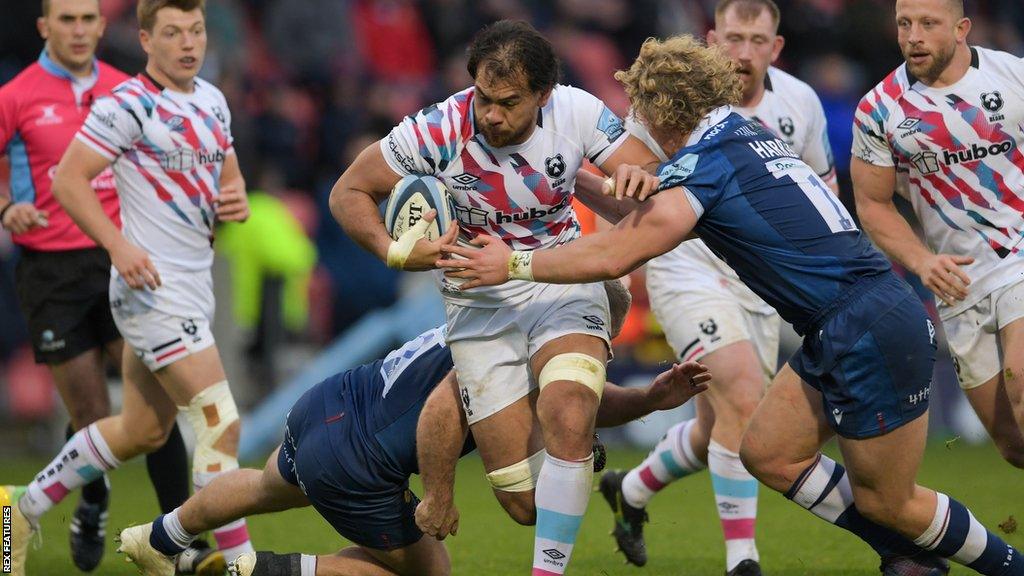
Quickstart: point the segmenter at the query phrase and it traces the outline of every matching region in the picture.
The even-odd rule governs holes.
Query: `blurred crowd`
[[[388,305],[399,295],[400,278],[345,237],[326,207],[333,182],[362,148],[383,136],[400,118],[471,84],[464,63],[465,45],[480,27],[499,18],[529,19],[552,40],[563,63],[563,81],[585,88],[603,99],[614,110],[623,114],[628,102],[611,73],[628,65],[644,38],[682,33],[702,35],[712,26],[714,0],[212,0],[207,3],[210,49],[202,75],[220,85],[232,108],[235,145],[251,191],[261,190],[287,208],[317,250],[302,246],[302,258],[316,264],[311,279],[298,287],[313,297],[298,311],[312,320],[307,327],[293,319],[286,325],[322,344],[373,308]],[[896,42],[892,0],[777,0],[783,12],[781,32],[787,43],[778,65],[815,86],[824,103],[844,194],[850,195],[847,175],[853,110],[861,95],[901,62]],[[974,23],[971,42],[1024,55],[1024,4],[1018,0],[981,0],[966,3]],[[34,26],[40,2],[9,2],[0,25],[0,84],[38,57],[42,44]],[[139,45],[132,0],[101,0],[108,27],[98,54],[102,59],[130,73],[139,72],[145,61]],[[638,291],[638,310],[626,339],[638,356],[657,359],[665,353],[655,345],[657,330],[644,310],[642,291]],[[19,338],[17,311],[8,283],[0,282],[0,352],[13,350]],[[0,258],[10,266],[10,246],[0,239]]]

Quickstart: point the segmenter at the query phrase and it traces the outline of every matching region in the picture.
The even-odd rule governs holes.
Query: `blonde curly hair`
[[[631,102],[634,114],[651,128],[688,134],[696,128],[703,117],[718,107],[739,102],[742,94],[742,82],[731,59],[715,47],[708,47],[690,35],[680,35],[663,41],[649,37],[641,47],[639,55],[628,70],[617,71],[614,76],[624,87]]]

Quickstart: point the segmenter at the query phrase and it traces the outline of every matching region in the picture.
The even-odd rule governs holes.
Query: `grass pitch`
[[[651,521],[646,530],[650,561],[644,569],[625,565],[609,534],[613,520],[601,496],[595,492],[575,548],[569,574],[609,576],[720,575],[724,573],[724,547],[707,473],[676,482],[656,497],[649,507]],[[851,535],[820,520],[762,486],[758,527],[758,540],[764,571],[771,576],[824,575],[847,576],[877,574],[877,559],[868,547]],[[456,575],[521,575],[529,572],[532,556],[532,528],[520,527],[507,518],[491,495],[479,460],[472,456],[463,460],[458,470],[456,499],[461,513],[459,536],[447,539]],[[938,442],[930,446],[919,478],[923,484],[950,494],[968,505],[983,524],[994,530],[1011,515],[1024,522],[1024,475],[1003,462],[993,447]],[[249,519],[250,532],[257,548],[281,552],[332,553],[347,544],[309,508]],[[127,465],[111,476],[113,487],[107,554],[95,574],[106,576],[137,574],[114,550],[112,535],[127,525],[150,520],[159,512],[142,462]],[[67,524],[77,500],[73,495],[43,518],[43,547],[30,551],[29,576],[76,575],[67,547]],[[2,482],[26,482],[45,462],[38,460],[3,462]],[[631,467],[645,456],[639,451],[610,451],[609,467]],[[1024,530],[1002,536],[1019,549],[1024,547]],[[952,574],[971,574],[970,570],[954,567]]]

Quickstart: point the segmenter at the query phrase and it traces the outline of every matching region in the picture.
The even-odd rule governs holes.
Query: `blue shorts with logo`
[[[935,330],[920,300],[903,280],[891,272],[865,278],[849,289],[811,322],[801,348],[789,359],[789,364],[803,380],[822,393],[826,418],[836,433],[845,438],[862,439],[883,435],[915,419],[927,411],[936,350]]]
[[[363,440],[353,413],[346,404],[341,389],[342,375],[336,375],[313,387],[296,402],[288,415],[285,437],[278,456],[278,469],[284,479],[300,488],[320,515],[328,521],[340,535],[357,544],[375,549],[389,550],[415,544],[424,535],[415,524],[414,513],[419,500],[409,489],[408,477],[398,478],[374,465],[378,457]]]

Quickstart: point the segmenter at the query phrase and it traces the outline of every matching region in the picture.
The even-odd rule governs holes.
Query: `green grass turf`
[[[569,573],[580,575],[723,575],[724,550],[707,473],[675,483],[653,500],[649,508],[651,521],[646,530],[650,560],[644,570],[625,565],[610,536],[611,516],[602,498],[595,492],[577,543]],[[763,567],[769,576],[877,574],[877,560],[868,548],[852,536],[819,520],[762,486],[758,527],[758,539]],[[532,558],[532,528],[517,526],[502,513],[487,487],[479,460],[471,456],[460,464],[457,482],[457,501],[461,514],[459,536],[448,539],[455,574],[484,575],[527,574]],[[993,529],[1012,514],[1024,522],[1024,476],[1004,463],[993,448],[937,443],[929,448],[920,477],[922,484],[947,492],[966,503],[983,524]],[[309,508],[249,519],[250,530],[257,548],[285,552],[331,553],[346,543]],[[129,524],[150,520],[159,512],[143,466],[135,462],[114,473],[110,535]],[[77,498],[71,497],[43,518],[43,548],[30,551],[29,576],[76,574],[67,546],[67,523]],[[40,459],[3,462],[2,482],[25,481],[44,463]],[[115,543],[108,537],[108,553],[95,575],[135,575],[133,567],[114,553]],[[645,454],[632,451],[611,451],[608,467],[628,467],[640,461]],[[1024,530],[1004,537],[1018,548],[1024,547]],[[965,568],[954,568],[952,574],[973,573]]]

